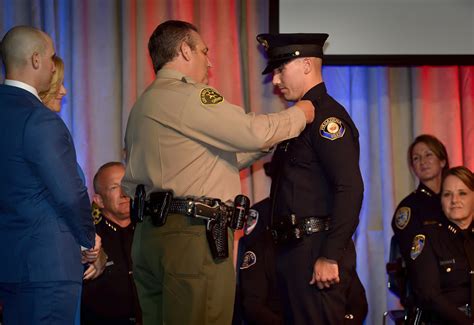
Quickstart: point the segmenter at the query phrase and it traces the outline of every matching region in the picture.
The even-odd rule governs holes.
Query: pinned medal
[[[201,103],[207,105],[213,105],[221,103],[224,99],[220,94],[213,89],[211,88],[205,88],[201,90],[200,97]]]
[[[409,222],[410,221],[411,213],[411,209],[408,207],[400,207],[397,211],[395,215],[395,224],[397,228],[401,230],[405,228]]]
[[[342,122],[342,121],[335,117],[330,117],[323,121],[321,125],[320,126],[320,135],[324,138],[331,140],[335,140],[339,138],[342,138],[345,132],[345,128]]]
[[[414,237],[411,249],[410,256],[412,260],[415,260],[421,253],[424,247],[425,243],[425,236],[421,234],[419,234]]]
[[[244,255],[243,257],[243,261],[240,267],[240,269],[246,269],[250,267],[255,264],[256,264],[256,257],[255,253],[251,251],[247,251]]]

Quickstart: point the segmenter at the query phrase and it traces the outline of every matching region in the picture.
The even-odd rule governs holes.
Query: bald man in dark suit
[[[2,150],[0,157],[0,258],[0,300],[4,305],[4,324],[73,324],[78,310],[83,271],[81,260],[81,245],[85,251],[94,247],[94,228],[90,213],[90,203],[85,186],[78,173],[75,150],[70,133],[60,117],[43,105],[37,93],[48,89],[55,69],[53,60],[55,53],[52,39],[42,31],[27,26],[19,26],[12,29],[3,37],[0,50],[6,73],[5,83],[0,86],[0,146]]]

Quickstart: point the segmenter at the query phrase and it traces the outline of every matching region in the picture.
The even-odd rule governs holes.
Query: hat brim
[[[266,68],[263,70],[262,75],[268,74],[272,72],[273,72],[274,69],[278,68],[284,64],[294,59],[284,59],[282,60],[273,60],[268,62]]]

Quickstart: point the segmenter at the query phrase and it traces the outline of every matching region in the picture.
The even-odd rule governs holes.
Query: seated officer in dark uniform
[[[437,224],[445,220],[441,207],[440,198],[441,183],[443,174],[449,169],[449,161],[447,151],[442,142],[434,136],[427,134],[423,134],[416,137],[408,149],[407,155],[409,166],[418,180],[419,184],[418,188],[400,202],[392,219],[392,226],[395,237],[400,247],[400,252],[405,260],[409,258],[412,239],[424,225],[433,224]]]
[[[359,166],[359,132],[346,110],[327,93],[322,77],[322,66],[323,46],[328,34],[261,34],[256,39],[264,46],[268,55],[268,64],[263,74],[273,72],[273,83],[287,101],[311,100],[318,113],[314,121],[296,138],[280,143],[274,154],[279,170],[272,183],[272,224],[273,234],[278,243],[276,253],[278,282],[281,290],[286,324],[344,324],[349,288],[356,274],[356,256],[352,236],[357,228],[363,193],[363,184]]]
[[[271,201],[269,197],[252,206],[252,209],[258,213],[258,221],[252,231],[246,232],[239,242],[239,258],[237,262],[238,270],[238,295],[235,303],[241,309],[235,312],[240,313],[240,318],[236,317],[233,319],[242,319],[245,324],[283,324],[283,309],[277,284],[276,269],[275,245],[270,229],[271,217]],[[351,325],[362,324],[367,314],[368,308],[364,289],[356,273],[347,292],[348,299],[346,306],[344,324]],[[274,163],[264,163],[265,174],[270,177],[276,173]],[[233,322],[237,325],[241,323]]]
[[[464,167],[455,167],[448,170],[442,185],[441,196],[442,208],[448,220],[442,223],[426,225],[414,236],[408,266],[417,305],[423,310],[421,318],[424,324],[473,324],[471,308],[474,297],[474,226],[473,222],[474,214],[474,176],[470,170]]]
[[[84,280],[81,313],[81,320],[82,324],[90,325],[97,324],[123,325],[140,324],[140,310],[132,274],[131,247],[135,225],[130,220],[130,199],[123,194],[120,184],[125,172],[125,166],[119,162],[109,162],[100,167],[94,178],[94,193],[93,202],[100,208],[100,213],[94,217],[96,225],[96,232],[102,239],[102,246],[107,256],[106,268],[101,275],[94,280]]]

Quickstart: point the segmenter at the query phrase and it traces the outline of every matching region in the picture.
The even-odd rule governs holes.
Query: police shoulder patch
[[[93,203],[92,206],[92,216],[93,220],[96,225],[101,222],[102,218],[102,216],[99,207]]]
[[[320,133],[321,137],[331,140],[335,140],[344,136],[345,131],[345,127],[341,120],[335,117],[331,117],[326,119],[321,123],[319,130],[320,128]]]
[[[241,263],[240,269],[246,269],[250,267],[255,264],[256,264],[256,257],[255,253],[251,251],[246,251],[243,257],[242,265]]]
[[[425,245],[425,235],[419,234],[418,234],[414,237],[413,241],[410,254],[411,259],[414,260],[420,255]]]
[[[201,103],[207,105],[215,105],[220,103],[223,102],[224,98],[217,92],[214,89],[210,88],[205,88],[201,90],[200,97]]]
[[[395,224],[397,228],[401,230],[405,228],[408,224],[410,220],[411,215],[411,211],[410,207],[400,207],[397,211],[395,215]]]

